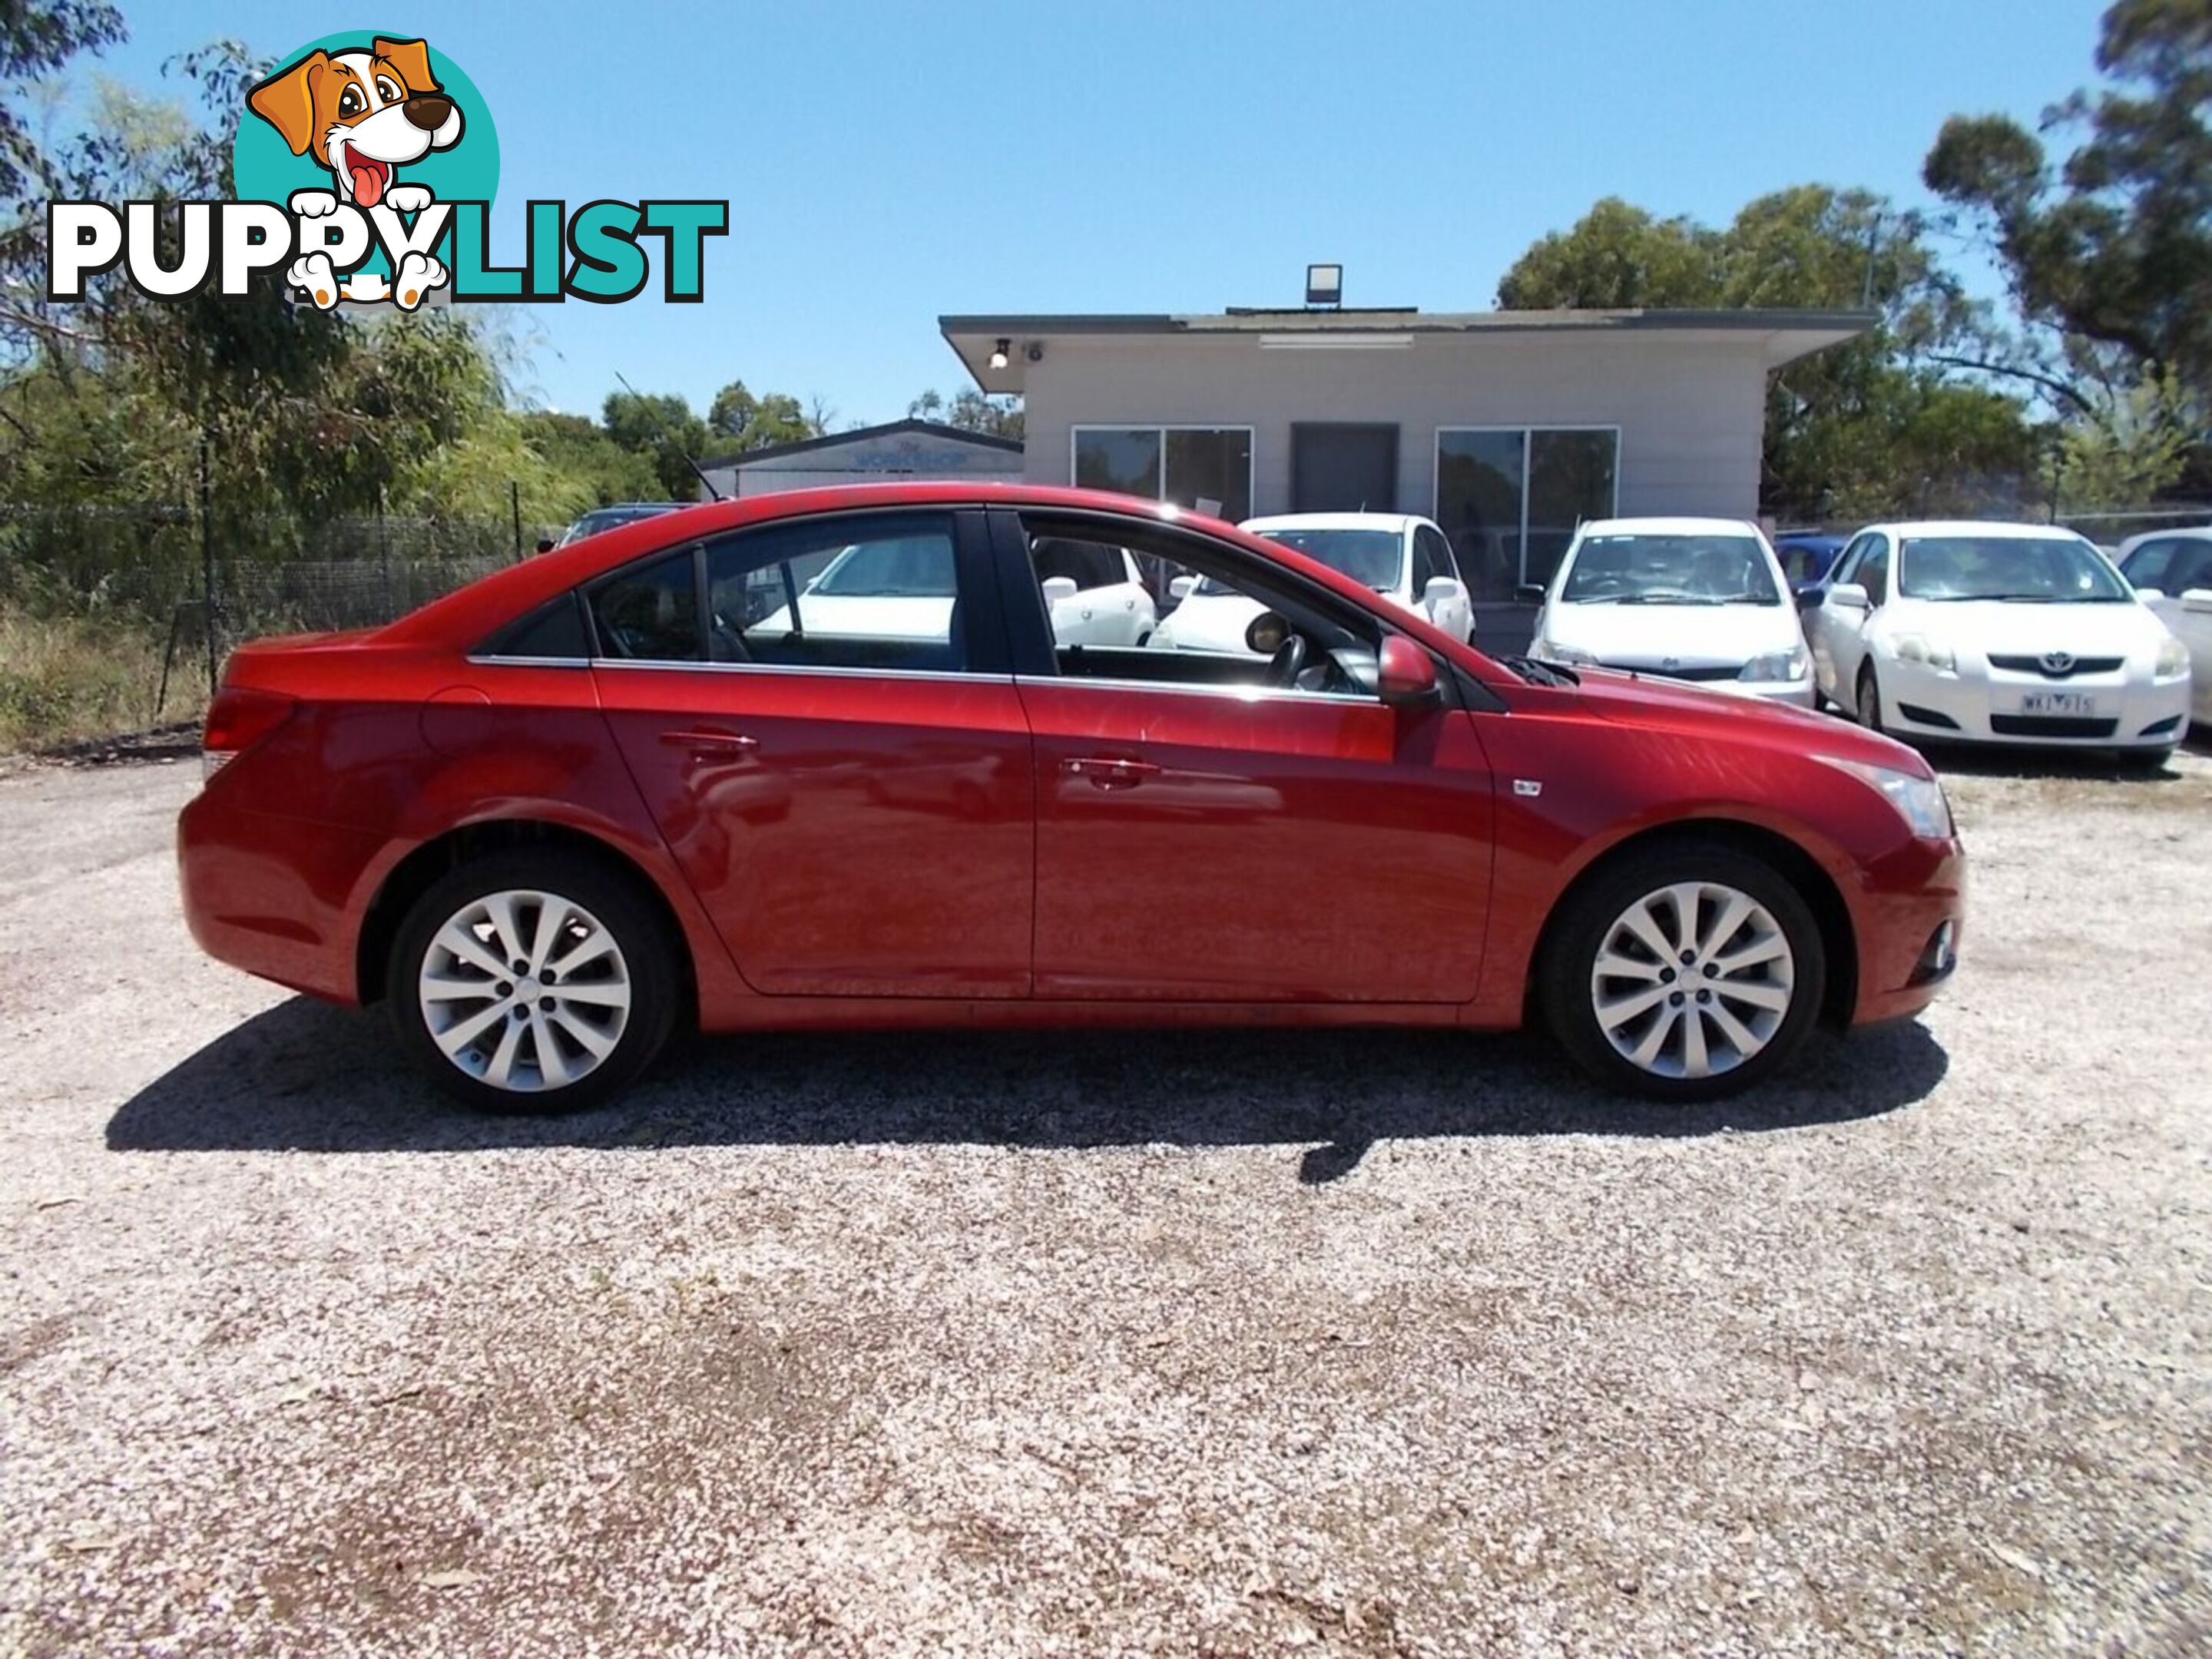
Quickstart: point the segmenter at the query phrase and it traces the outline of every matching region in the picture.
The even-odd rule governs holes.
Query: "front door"
[[[1396,512],[1398,495],[1398,428],[1393,424],[1299,423],[1292,424],[1291,511],[1298,513],[1342,511]]]
[[[592,591],[599,700],[620,749],[672,853],[753,989],[769,994],[1010,998],[1030,993],[1034,860],[1031,740],[1000,638],[972,639],[963,594],[975,566],[990,582],[979,516],[912,511],[811,520],[740,532],[620,571]]]
[[[1017,682],[1037,746],[1036,995],[1053,999],[1442,1003],[1464,1001],[1476,991],[1490,895],[1492,782],[1470,714],[1443,708],[1397,711],[1337,674],[1317,647],[1333,636],[1353,664],[1380,639],[1380,624],[1339,626],[1326,611],[1307,669],[1291,684],[1266,684],[1271,664],[1243,652],[1059,647]],[[1249,579],[1253,564],[1208,541],[1178,536],[1135,544],[1302,622],[1314,614]],[[1022,538],[1053,534],[1050,523],[1009,518],[1001,542],[1018,663],[1027,668],[1014,606],[1044,614],[1033,573],[1024,597],[1013,591]],[[1030,636],[1049,642],[1041,621]]]

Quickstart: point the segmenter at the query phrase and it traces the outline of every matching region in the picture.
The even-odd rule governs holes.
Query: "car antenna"
[[[697,477],[714,501],[720,501],[726,499],[692,457],[669,440],[670,447],[674,448]],[[615,370],[615,377],[626,391],[642,404],[643,398],[619,370]]]

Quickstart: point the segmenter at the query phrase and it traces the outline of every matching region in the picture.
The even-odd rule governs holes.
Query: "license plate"
[[[2095,714],[2095,698],[2091,695],[2075,692],[2032,692],[2022,695],[2021,711],[2025,715],[2093,717]]]

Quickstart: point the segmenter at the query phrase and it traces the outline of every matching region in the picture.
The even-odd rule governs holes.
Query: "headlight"
[[[1793,682],[1804,677],[1808,669],[1808,654],[1803,645],[1799,645],[1787,651],[1770,653],[1755,658],[1746,664],[1739,675],[1740,680],[1747,682]]]
[[[2190,666],[2189,654],[2184,642],[2178,638],[2169,636],[2160,644],[2154,663],[2154,677],[2160,679],[2177,678],[2187,672]]]
[[[1931,839],[1949,839],[1954,833],[1954,826],[1946,795],[1939,781],[1900,770],[1833,757],[1817,757],[1829,765],[1860,779],[1885,796],[1917,836]]]
[[[1568,665],[1597,665],[1597,659],[1591,653],[1539,638],[1532,644],[1531,655],[1539,659]]]
[[[1899,661],[1923,665],[1942,672],[1956,672],[1955,650],[1935,641],[1922,635],[1907,633],[1895,635],[1891,642],[1892,653]]]

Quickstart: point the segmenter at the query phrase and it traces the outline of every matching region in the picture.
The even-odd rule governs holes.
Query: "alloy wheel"
[[[1665,1079],[1701,1079],[1735,1070],[1765,1048],[1790,1014],[1795,988],[1795,960],[1788,939],[1771,912],[1742,890],[1719,882],[1677,882],[1648,893],[1625,909],[1608,927],[1592,967],[1589,988],[1598,1027],[1616,1053],[1644,1073]]]
[[[425,1026],[439,1050],[463,1073],[493,1088],[516,1093],[536,1093],[570,1087],[592,1073],[616,1050],[631,1015],[633,988],[628,963],[612,932],[588,909],[556,893],[512,889],[484,895],[464,904],[434,933],[419,969],[416,997]]]

